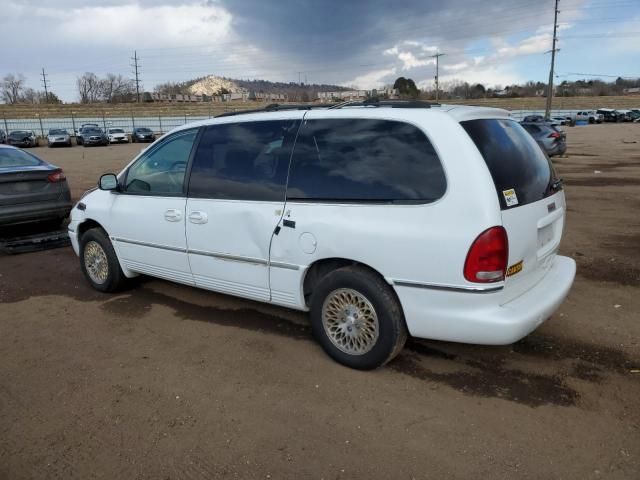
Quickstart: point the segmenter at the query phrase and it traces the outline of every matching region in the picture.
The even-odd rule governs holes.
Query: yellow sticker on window
[[[518,273],[523,270],[523,262],[522,260],[510,266],[509,266],[506,272],[506,276],[509,277]]]

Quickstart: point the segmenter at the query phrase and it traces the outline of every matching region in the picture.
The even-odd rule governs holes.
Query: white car
[[[119,128],[109,128],[107,132],[109,141],[109,143],[129,143],[129,138],[123,129]]]
[[[564,300],[575,278],[575,261],[557,254],[565,223],[565,198],[561,181],[532,137],[505,110],[390,101],[298,110],[276,107],[264,112],[227,115],[177,128],[141,153],[118,175],[102,175],[98,188],[86,194],[72,210],[69,234],[87,281],[99,291],[116,291],[140,273],[198,287],[309,312],[312,331],[327,353],[337,361],[354,368],[369,369],[385,364],[402,349],[407,336],[478,344],[507,345],[527,335],[548,318]]]
[[[598,123],[602,123],[604,119],[604,115],[593,110],[591,111],[580,111],[575,114],[574,119],[576,121],[586,121],[591,124]]]

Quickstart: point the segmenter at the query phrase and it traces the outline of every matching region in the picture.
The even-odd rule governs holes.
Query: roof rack
[[[216,116],[215,118],[254,113],[275,112],[279,111],[296,110],[329,109],[339,109],[345,107],[380,107],[403,108],[430,108],[434,106],[440,106],[440,104],[416,100],[381,100],[377,97],[373,97],[362,101],[350,101],[334,104],[272,104],[260,109],[250,109],[224,113]]]
[[[434,106],[440,106],[440,103],[435,103],[417,100],[381,100],[377,97],[372,97],[362,101],[349,101],[330,106],[329,109],[337,109],[345,107],[356,107],[360,106],[369,107],[379,107],[402,108],[430,108]]]
[[[293,110],[297,110],[326,109],[335,106],[335,104],[270,104],[263,108],[259,109],[240,110],[232,112],[227,112],[216,116],[216,118],[230,116],[253,113],[271,112]]]

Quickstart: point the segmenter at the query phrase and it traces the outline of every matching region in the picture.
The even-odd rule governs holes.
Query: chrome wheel
[[[92,240],[85,245],[84,254],[84,262],[87,273],[92,281],[97,284],[103,284],[107,280],[109,273],[108,259],[104,250],[100,244]]]
[[[353,289],[343,288],[331,292],[324,301],[322,308],[322,321],[325,333],[334,345],[343,352],[350,355],[362,355],[370,351],[375,345],[378,339],[379,331],[379,324],[376,312],[372,304],[365,296]]]

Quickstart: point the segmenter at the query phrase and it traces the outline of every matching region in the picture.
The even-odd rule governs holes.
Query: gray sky
[[[144,88],[150,91],[157,83],[211,74],[239,78],[261,78],[269,80],[333,83],[361,88],[381,87],[401,75],[413,78],[420,87],[431,87],[435,73],[433,54],[442,51],[440,82],[466,81],[495,87],[528,80],[546,80],[548,70],[553,12],[553,0],[459,0],[335,1],[284,0],[134,1],[118,0],[106,3],[71,0],[0,0],[3,18],[0,37],[3,47],[0,75],[23,72],[32,88],[40,88],[39,69],[46,68],[53,91],[66,101],[76,100],[75,78],[84,72],[131,74],[130,57],[138,50]],[[640,76],[640,0],[560,0],[560,50],[557,66],[560,80],[582,78],[575,73],[597,74],[608,80],[617,76]]]

